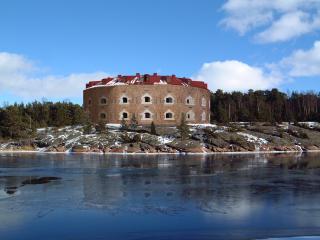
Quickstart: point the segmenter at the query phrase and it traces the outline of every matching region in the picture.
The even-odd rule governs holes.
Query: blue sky
[[[36,99],[62,100],[67,99],[80,103],[85,82],[98,79],[108,75],[146,73],[175,74],[179,76],[193,77],[208,82],[212,91],[221,88],[227,91],[237,90],[279,88],[284,91],[291,90],[305,91],[309,90],[320,91],[319,81],[320,69],[320,42],[318,45],[320,25],[320,1],[284,0],[269,1],[265,0],[109,0],[71,0],[67,1],[57,0],[53,1],[31,0],[26,1],[14,0],[1,0],[0,8],[0,102],[29,101]]]

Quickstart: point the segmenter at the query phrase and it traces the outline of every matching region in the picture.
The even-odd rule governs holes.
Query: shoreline
[[[122,152],[124,153],[114,152],[115,153],[109,152],[104,153],[102,152],[52,152],[30,151],[25,151],[27,150],[21,151],[4,151],[0,150],[0,154],[3,153],[21,153],[32,154],[30,153],[39,154],[53,154],[78,155],[125,155],[123,156],[130,155],[243,155],[248,154],[246,155],[261,154],[273,154],[294,153],[320,153],[320,150],[297,151],[254,151],[234,152],[207,152],[201,153],[193,152],[195,153],[190,152],[168,153],[163,152],[155,153],[130,153]]]

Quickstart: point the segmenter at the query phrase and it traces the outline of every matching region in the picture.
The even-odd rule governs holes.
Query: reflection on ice
[[[20,191],[14,191],[13,193],[13,190],[7,189],[5,190],[0,190],[0,200],[5,199],[16,196],[20,194]]]
[[[201,231],[209,239],[220,239],[216,234],[220,236],[237,232],[236,236],[245,236],[249,239],[283,236],[294,236],[310,234],[320,235],[320,214],[318,200],[320,196],[319,188],[320,184],[319,154],[243,154],[233,155],[229,154],[200,156],[194,155],[136,155],[125,156],[117,155],[87,155],[71,154],[65,155],[43,154],[10,154],[0,156],[0,211],[2,215],[18,216],[23,215],[28,217],[28,221],[22,223],[27,233],[30,228],[37,232],[33,227],[40,223],[52,224],[52,228],[45,225],[41,226],[58,239],[59,238],[52,229],[64,228],[63,221],[74,222],[74,230],[72,224],[65,226],[65,230],[82,237],[88,224],[92,224],[98,236],[104,236],[107,230],[118,234],[136,232],[160,233],[165,229],[170,229],[170,233],[190,231]],[[8,225],[7,230],[0,230],[0,235],[4,232],[15,236]],[[33,236],[28,239],[39,239],[39,236]],[[165,234],[162,239],[171,238]],[[179,239],[185,239],[180,235],[175,237]],[[90,234],[87,238],[93,239]],[[153,239],[158,238],[147,235]]]

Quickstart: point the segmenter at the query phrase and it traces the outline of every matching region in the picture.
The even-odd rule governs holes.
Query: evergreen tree
[[[156,128],[156,127],[153,121],[151,123],[150,129],[150,133],[154,135],[157,135]]]
[[[83,133],[86,134],[91,134],[92,130],[92,123],[89,121],[88,121],[84,124],[83,129]]]
[[[128,126],[126,120],[123,118],[122,117],[121,123],[120,130],[128,130]]]
[[[189,127],[186,122],[185,118],[185,114],[182,114],[180,125],[179,124],[178,129],[180,133],[182,139],[184,140],[189,138],[190,131]]]
[[[138,126],[138,122],[136,118],[135,114],[133,114],[130,122],[130,128],[132,129],[136,129]]]
[[[101,134],[106,134],[107,132],[106,123],[103,121],[99,121],[99,122],[95,127],[96,131]]]

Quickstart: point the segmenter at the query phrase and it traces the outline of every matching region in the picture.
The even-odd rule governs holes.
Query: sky
[[[62,101],[66,100],[82,104],[82,92],[86,82],[120,74],[155,73],[188,77],[207,82],[211,91],[222,89],[226,91],[246,91],[250,89],[264,89],[278,88],[284,92],[297,91],[320,91],[320,0],[139,0],[30,0],[26,1],[16,0],[0,0],[0,103],[27,102],[38,100]]]

